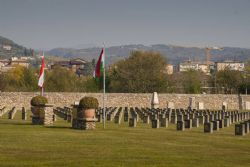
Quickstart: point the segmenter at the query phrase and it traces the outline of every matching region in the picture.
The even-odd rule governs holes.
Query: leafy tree
[[[4,91],[33,91],[37,90],[37,77],[35,69],[31,68],[26,68],[22,66],[16,66],[16,67],[7,72],[8,73],[1,74],[1,90]]]
[[[249,94],[250,92],[250,60],[248,60],[245,64],[245,68],[243,73],[242,74],[242,78],[243,76],[242,80],[242,84],[241,84],[239,89],[239,93],[245,94]]]
[[[45,76],[45,89],[48,91],[56,91],[60,92],[64,91],[68,91],[68,92],[76,90],[76,83],[77,77],[74,72],[71,71],[65,68],[61,67],[56,67],[56,68],[50,71],[46,71]]]
[[[231,94],[235,92],[238,92],[238,90],[243,81],[243,76],[241,72],[240,71],[232,70],[231,70],[227,68],[226,69],[221,71],[217,72],[216,77],[216,82],[218,87],[219,85],[219,88],[223,88],[224,93],[229,93]]]
[[[159,52],[143,51],[136,51],[131,53],[131,55],[126,59],[118,62],[111,67],[110,74],[110,84],[109,88],[111,92],[131,92],[135,93],[138,92],[145,93],[157,91],[158,92],[166,92],[168,84],[167,83],[167,74],[165,73],[166,67],[166,61]]]
[[[202,74],[198,71],[192,70],[188,70],[190,71],[183,72],[183,81],[182,83],[185,93],[195,93],[193,94],[201,93],[201,76]]]
[[[35,69],[33,68],[24,68],[23,75],[24,73],[23,77],[23,81],[25,89],[25,91],[37,91],[38,89],[37,82],[38,84],[38,74],[37,74]]]

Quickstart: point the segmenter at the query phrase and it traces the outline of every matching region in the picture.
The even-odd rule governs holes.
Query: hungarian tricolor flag
[[[105,72],[104,71],[104,49],[103,47],[99,57],[98,61],[96,65],[94,73],[94,77],[99,78],[101,77],[101,73]]]
[[[43,52],[42,61],[41,68],[40,69],[40,73],[39,77],[38,86],[42,88],[44,83],[44,70],[45,66],[44,59],[44,54]]]

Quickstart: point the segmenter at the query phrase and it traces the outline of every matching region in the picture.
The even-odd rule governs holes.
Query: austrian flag
[[[98,61],[96,65],[94,73],[94,77],[96,77],[100,78],[101,77],[101,73],[105,72],[104,71],[104,56],[105,52],[104,54],[104,49],[103,47],[99,57]]]
[[[43,52],[42,60],[42,64],[41,65],[39,78],[38,85],[39,87],[43,88],[44,80],[44,70],[45,66],[44,59],[44,54]]]

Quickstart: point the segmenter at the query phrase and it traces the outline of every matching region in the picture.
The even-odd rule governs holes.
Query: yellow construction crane
[[[211,57],[210,51],[213,50],[223,50],[223,48],[219,47],[205,47],[206,55],[206,62],[209,67],[209,65]]]

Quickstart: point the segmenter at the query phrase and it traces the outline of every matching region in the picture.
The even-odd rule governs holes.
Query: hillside
[[[185,60],[192,59],[190,60],[203,61],[206,59],[205,52],[204,48],[192,47],[187,47],[168,45],[159,44],[150,46],[140,45],[132,45],[114,46],[106,48],[106,55],[107,59],[106,61],[109,65],[116,61],[127,57],[131,51],[140,50],[147,50],[158,51],[162,53],[171,63],[176,64]],[[221,61],[228,60],[245,61],[250,58],[250,49],[231,47],[224,47],[224,49],[220,51],[218,50],[211,50],[211,61]],[[81,49],[63,48],[56,48],[49,51],[47,53],[52,55],[66,57],[64,58],[81,57],[87,60],[97,59],[99,55],[101,48],[94,47],[94,48]]]
[[[204,48],[192,47],[188,47],[169,45],[159,44],[148,46],[143,45],[139,44],[131,45],[112,46],[106,48],[106,61],[108,65],[109,65],[117,61],[125,58],[129,55],[131,51],[140,50],[154,51],[158,51],[164,55],[168,59],[171,64],[177,64],[185,60],[191,59],[197,61],[203,61],[206,59],[205,52]],[[95,47],[90,48],[81,49],[67,48],[56,48],[46,52],[47,56],[48,55],[56,56],[62,58],[75,58],[77,57],[85,59],[86,61],[90,61],[93,59],[98,59],[100,52],[101,48]],[[211,50],[211,60],[214,61],[235,60],[238,61],[247,61],[250,57],[250,49],[243,48],[229,47],[223,47],[224,49],[220,51],[218,50]],[[9,39],[0,36],[0,59],[9,58],[13,56],[18,56],[16,57],[25,56],[30,56],[33,54],[33,50],[20,45]]]
[[[17,44],[11,40],[4,37],[0,36],[0,59],[9,58],[13,56],[19,57],[22,56],[31,56],[33,51],[32,49],[29,49],[23,46]]]

